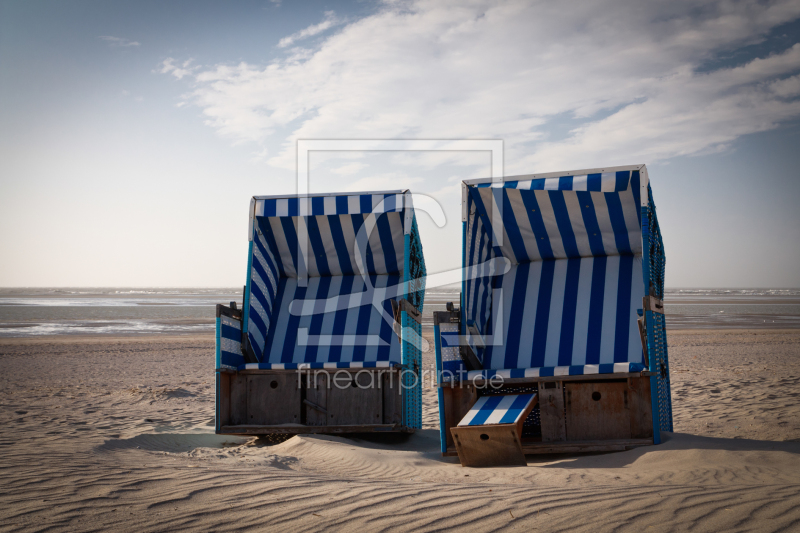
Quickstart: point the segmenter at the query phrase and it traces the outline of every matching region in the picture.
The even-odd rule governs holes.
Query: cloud
[[[792,77],[774,82],[770,86],[770,90],[778,96],[788,98],[797,97],[800,93],[800,74]]]
[[[136,47],[140,46],[140,43],[136,41],[131,41],[127,39],[111,36],[100,36],[99,39],[106,41],[112,47]]]
[[[189,67],[193,60],[194,59],[189,59],[183,62],[179,65],[175,65],[175,60],[172,58],[167,58],[162,63],[158,72],[166,74],[170,74],[180,80],[184,77],[192,74],[196,69],[200,68],[199,66]]]
[[[309,26],[291,35],[281,39],[278,44],[278,48],[285,48],[292,45],[297,41],[305,39],[319,34],[333,27],[342,23],[335,15],[334,11],[325,12],[325,19],[321,22],[317,24]]]
[[[332,173],[340,175],[351,175],[359,173],[363,169],[369,165],[359,162],[352,162],[341,166],[335,169],[331,169]]]
[[[130,97],[131,95],[130,91],[123,89],[120,94],[124,97]],[[134,96],[133,99],[137,102],[141,102],[145,99],[144,98],[143,96]]]
[[[243,63],[191,69],[175,67],[169,58],[161,70],[180,78],[191,76],[194,86],[188,101],[202,109],[207,124],[234,141],[273,146],[269,164],[293,169],[296,138],[504,138],[506,174],[617,164],[650,163],[676,156],[720,150],[742,135],[767,130],[800,115],[799,87],[800,45],[738,65],[707,71],[703,67],[720,55],[763,40],[771,29],[800,17],[800,3],[791,0],[726,2],[680,1],[665,3],[626,3],[605,0],[579,4],[511,3],[443,1],[391,2],[372,15],[347,24],[313,50],[264,65]],[[281,41],[286,45],[323,31],[323,21]]]
[[[368,191],[402,190],[411,188],[413,186],[422,182],[423,180],[417,177],[411,177],[403,173],[391,172],[362,178],[347,184],[342,190],[351,192]]]

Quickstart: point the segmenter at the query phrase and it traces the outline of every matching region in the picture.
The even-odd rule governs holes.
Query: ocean
[[[32,337],[54,335],[111,335],[212,333],[214,328],[215,304],[236,301],[241,306],[242,288],[128,288],[0,288],[0,337]],[[665,296],[668,329],[721,328],[800,328],[800,289],[670,289]],[[423,325],[432,326],[432,311],[444,310],[447,301],[457,301],[458,289],[435,288],[426,292]]]

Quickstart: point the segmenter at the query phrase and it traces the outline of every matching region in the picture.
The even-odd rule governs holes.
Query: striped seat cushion
[[[485,379],[491,379],[495,377],[500,377],[504,379],[583,375],[621,373],[634,373],[646,370],[644,363],[613,363],[609,364],[588,365],[511,369],[503,369],[499,370],[489,369],[465,372],[466,380]]]
[[[598,365],[602,369],[611,368],[602,366],[617,363],[643,363],[643,357],[637,322],[643,294],[641,256],[624,255],[579,258],[523,263],[515,266],[495,282],[498,293],[495,298],[502,297],[502,317],[492,317],[493,321],[502,318],[502,324],[496,324],[492,343],[483,350],[482,357],[484,369],[528,369]]]
[[[360,276],[332,276],[309,278],[306,287],[302,287],[295,278],[280,278],[274,306],[275,313],[260,362],[265,365],[278,365],[297,364],[401,362],[401,346],[393,328],[393,313],[390,300],[402,289],[401,277],[392,275],[371,275],[365,280]]]
[[[498,424],[514,424],[518,422],[535,397],[536,393],[526,393],[528,394],[486,396],[480,397],[465,416],[458,424],[458,427]]]

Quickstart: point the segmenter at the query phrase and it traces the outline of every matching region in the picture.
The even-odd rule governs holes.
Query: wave
[[[781,289],[777,288],[771,289],[758,288],[744,289],[684,289],[674,288],[665,290],[665,296],[668,297],[671,295],[676,296],[800,296],[800,289]]]
[[[66,335],[122,335],[145,334],[162,334],[166,333],[179,334],[188,334],[211,333],[215,330],[215,322],[199,323],[162,322],[139,320],[131,320],[129,321],[79,321],[36,323],[17,323],[1,324],[0,329],[0,337],[20,337]]]

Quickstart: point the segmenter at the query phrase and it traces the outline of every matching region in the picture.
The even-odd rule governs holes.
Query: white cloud
[[[329,11],[325,13],[325,19],[321,22],[317,24],[309,26],[280,40],[277,47],[284,48],[290,46],[296,42],[319,34],[333,27],[342,23],[335,15],[334,11]]]
[[[800,95],[800,74],[792,77],[774,82],[771,84],[770,89],[777,95],[781,97],[788,98],[795,97]]]
[[[791,0],[727,2],[687,1],[652,3],[597,1],[580,4],[452,2],[387,3],[378,13],[348,24],[316,49],[262,66],[240,63],[195,70],[176,67],[169,58],[160,70],[180,78],[191,75],[196,85],[189,100],[201,108],[210,126],[234,140],[272,146],[270,164],[293,169],[296,138],[502,138],[506,142],[506,174],[614,164],[649,163],[675,156],[720,150],[740,136],[774,127],[782,121],[800,116],[796,75],[800,68],[800,46],[738,66],[703,73],[700,67],[719,54],[760,40],[773,27],[800,17],[800,3]],[[314,33],[324,22],[284,39],[285,46]]]
[[[131,96],[131,95],[130,91],[124,89],[121,91],[121,95],[126,98]],[[140,96],[135,96],[134,95],[133,100],[137,102],[142,102],[144,99],[144,97],[139,95]]]
[[[140,43],[136,41],[131,41],[127,39],[111,36],[100,36],[99,39],[106,41],[112,47],[136,47],[140,46]]]
[[[359,162],[352,162],[331,170],[332,173],[340,175],[353,175],[358,173],[369,165]]]
[[[347,184],[342,190],[350,192],[361,191],[374,191],[397,190],[409,189],[414,185],[423,182],[421,178],[408,176],[403,173],[391,172],[362,178]]]
[[[190,75],[201,66],[190,66],[194,59],[189,59],[183,62],[179,65],[176,65],[174,58],[167,58],[162,63],[159,71],[160,73],[171,74],[179,80],[186,76]]]

